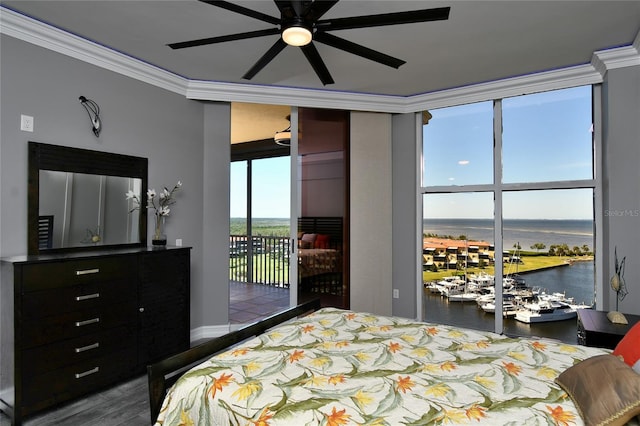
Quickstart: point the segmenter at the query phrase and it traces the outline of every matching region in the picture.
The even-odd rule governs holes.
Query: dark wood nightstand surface
[[[628,321],[628,324],[613,324],[608,320],[606,311],[598,311],[590,309],[580,309],[578,312],[577,327],[578,331],[578,343],[586,346],[601,347],[613,349],[626,333],[636,322],[640,321],[640,316],[628,314],[624,314]]]

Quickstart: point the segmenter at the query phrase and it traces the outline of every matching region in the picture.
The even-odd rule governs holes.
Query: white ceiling
[[[240,78],[274,42],[277,35],[178,50],[167,48],[168,43],[269,28],[269,24],[194,0],[168,1],[151,0],[135,1],[35,1],[1,1],[2,5],[190,80],[252,84],[383,95],[410,96],[589,63],[594,52],[633,44],[640,28],[640,1],[384,1],[342,0],[322,18],[348,17],[447,6],[451,7],[450,20],[442,21],[338,31],[333,34],[401,59],[408,62],[396,70],[322,44],[315,43],[335,81],[333,85],[323,86],[298,48],[288,47],[249,82]],[[234,2],[276,17],[279,13],[271,0]]]

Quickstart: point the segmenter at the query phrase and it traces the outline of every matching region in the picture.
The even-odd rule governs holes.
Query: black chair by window
[[[48,249],[52,248],[52,243],[53,223],[54,215],[46,215],[44,216],[39,216],[38,223],[38,249]]]

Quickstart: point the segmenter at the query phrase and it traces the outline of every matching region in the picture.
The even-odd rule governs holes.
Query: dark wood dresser
[[[613,324],[608,320],[606,311],[599,311],[591,309],[578,309],[577,328],[577,332],[578,344],[594,347],[600,347],[614,349],[618,342],[623,338],[626,333],[636,322],[640,321],[640,316],[628,314],[624,314],[628,322],[628,325],[620,324]]]
[[[163,249],[139,248],[15,257],[2,260],[1,317],[0,408],[12,417],[15,424],[21,424],[23,418],[41,410],[97,390],[143,372],[147,364],[189,348],[190,322],[190,249],[185,247]]]

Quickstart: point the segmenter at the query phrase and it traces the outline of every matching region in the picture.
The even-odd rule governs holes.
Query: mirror
[[[146,209],[131,211],[133,202],[124,196],[130,189],[139,195],[147,193],[147,158],[142,158],[82,149],[29,142],[28,243],[29,254],[74,250],[126,246],[146,246]]]

